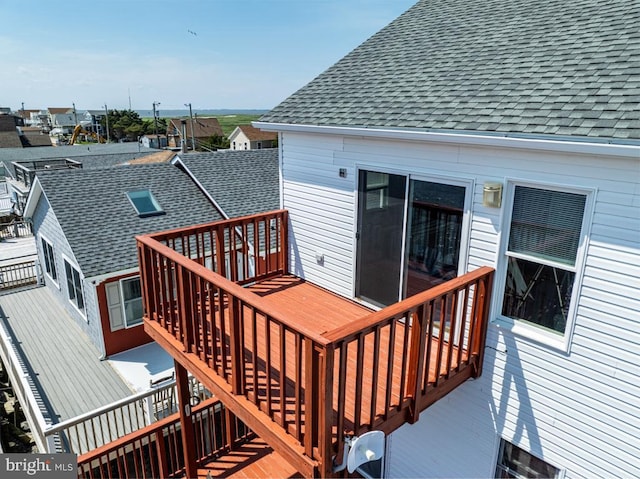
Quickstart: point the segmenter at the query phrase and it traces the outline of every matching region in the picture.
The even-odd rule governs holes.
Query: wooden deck
[[[302,477],[293,467],[260,438],[256,438],[249,442],[203,466],[198,469],[198,479],[220,478],[239,479],[272,478],[295,478]]]
[[[419,413],[467,380],[481,374],[493,269],[483,267],[377,311],[288,274],[287,259],[287,212],[283,210],[150,235],[137,238],[145,308],[145,331],[217,396],[231,411],[305,477],[330,476],[333,456],[341,457],[345,436],[375,429],[390,433],[405,423],[418,421]],[[260,245],[261,254],[253,245]]]

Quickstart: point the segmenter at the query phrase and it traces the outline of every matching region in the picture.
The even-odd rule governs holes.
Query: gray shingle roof
[[[262,122],[293,124],[378,127],[552,135],[623,140],[640,138],[640,4],[637,0],[421,0],[396,20],[261,118]]]
[[[256,150],[229,151],[210,153],[179,154],[182,162],[229,217],[234,217],[274,210],[280,208],[279,191],[279,179],[278,148]]]
[[[39,175],[40,182],[85,277],[89,277],[122,270],[137,266],[135,235],[198,224],[221,219],[220,214],[190,178],[181,170],[170,164],[151,164],[101,169],[46,171]],[[127,191],[149,188],[164,211],[164,215],[140,218],[126,196]]]

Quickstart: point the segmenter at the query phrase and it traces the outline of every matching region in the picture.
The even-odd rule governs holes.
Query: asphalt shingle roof
[[[187,174],[171,164],[151,164],[113,168],[46,171],[38,175],[43,190],[62,228],[81,269],[86,277],[124,270],[137,266],[136,235],[193,225],[222,219],[220,214]],[[163,215],[140,218],[127,197],[126,191],[149,189],[164,211]]]
[[[280,205],[279,194],[279,175],[278,152],[277,148],[270,149],[230,151],[207,153],[179,154],[182,162],[229,217],[235,217],[263,212],[278,209]]]
[[[622,140],[640,140],[640,2],[632,0],[422,0],[397,19],[261,118],[262,122],[293,124],[491,132],[507,134],[535,134]]]
[[[138,158],[157,153],[162,150],[139,147],[137,143],[114,143],[110,144],[102,144],[67,146],[56,147],[52,146],[33,148],[14,148],[0,149],[0,160],[15,178],[15,172],[12,162],[24,162],[28,166],[28,162],[33,161],[68,158],[82,163],[84,169],[109,167],[126,163]]]

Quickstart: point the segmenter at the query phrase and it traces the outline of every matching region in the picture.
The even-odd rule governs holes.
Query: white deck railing
[[[178,411],[176,383],[174,378],[164,385],[132,395],[81,415],[47,427],[43,432],[48,448],[48,452],[70,452],[80,455],[147,426]],[[190,388],[192,400],[196,403],[212,395],[194,378],[190,378]]]

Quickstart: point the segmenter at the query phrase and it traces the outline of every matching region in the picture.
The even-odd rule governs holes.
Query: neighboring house
[[[20,148],[22,147],[16,121],[16,117],[8,114],[0,114],[0,148]]]
[[[364,477],[639,477],[640,317],[640,37],[636,34],[640,11],[636,2],[494,0],[485,2],[423,0],[253,124],[258,128],[279,133],[282,214],[275,219],[268,216],[188,228],[177,234],[161,232],[139,238],[146,305],[145,328],[175,359],[178,378],[194,374],[279,457],[276,475],[288,464],[304,476],[344,475],[334,470],[352,437],[374,429],[386,433],[385,449],[365,448],[378,464]],[[225,271],[224,255],[247,252],[246,238],[261,230],[260,251],[279,255],[274,265],[255,272],[239,267],[233,279],[249,288],[234,287],[214,271]],[[189,478],[205,465],[192,437],[193,416],[182,414],[184,461]],[[170,274],[180,264],[183,283],[174,289]],[[188,401],[184,386],[178,396]]]
[[[192,140],[192,129],[194,138],[195,136],[196,148],[200,142],[205,141],[213,137],[220,137],[224,136],[223,131],[217,119],[218,118],[205,118],[194,116],[193,121],[190,119],[186,119],[187,144],[189,149],[193,149]],[[181,119],[170,119],[167,131],[168,147],[173,148],[180,148],[182,144],[183,127]]]
[[[250,125],[238,125],[229,136],[230,146],[231,150],[241,150],[269,148],[273,148],[277,146],[277,133],[267,131],[263,131]]]
[[[4,165],[10,192],[18,214],[22,214],[32,185],[37,172],[43,170],[79,168],[91,169],[109,167],[126,163],[137,158],[142,158],[157,152],[159,150],[147,149],[141,149],[137,144],[100,144],[53,147],[49,143],[49,147],[42,147],[35,149],[10,149],[0,150],[0,164]]]
[[[16,112],[24,121],[25,126],[40,126],[37,124],[35,124],[34,119],[35,117],[37,119],[41,112],[37,109],[21,109]]]
[[[80,117],[79,115],[79,122],[83,125],[85,129],[95,132],[101,136],[106,137],[106,133],[101,123],[105,116],[105,110],[88,110]]]
[[[142,308],[135,242],[136,235],[164,228],[175,228],[201,221],[212,221],[222,218],[213,205],[186,174],[171,164],[152,164],[99,169],[79,169],[71,171],[52,171],[39,173],[34,183],[24,216],[32,219],[39,257],[45,274],[45,283],[105,357],[150,341],[141,328]]]
[[[44,133],[40,127],[28,127],[19,127],[18,129],[20,137],[23,147],[33,147],[52,146],[51,138],[48,134]]]
[[[277,152],[264,154],[226,152],[185,156],[184,160],[175,159],[174,163],[140,164],[104,169],[42,172],[36,177],[25,212],[26,217],[32,218],[39,256],[45,272],[45,284],[51,289],[105,357],[150,341],[141,326],[142,307],[134,236],[167,228],[179,228],[198,222],[209,222],[241,214],[249,214],[276,209],[279,205]],[[148,209],[138,212],[135,205]]]
[[[158,135],[152,134],[143,135],[140,139],[140,142],[143,147],[150,148],[161,149],[167,147],[167,138],[165,135],[157,134]]]

